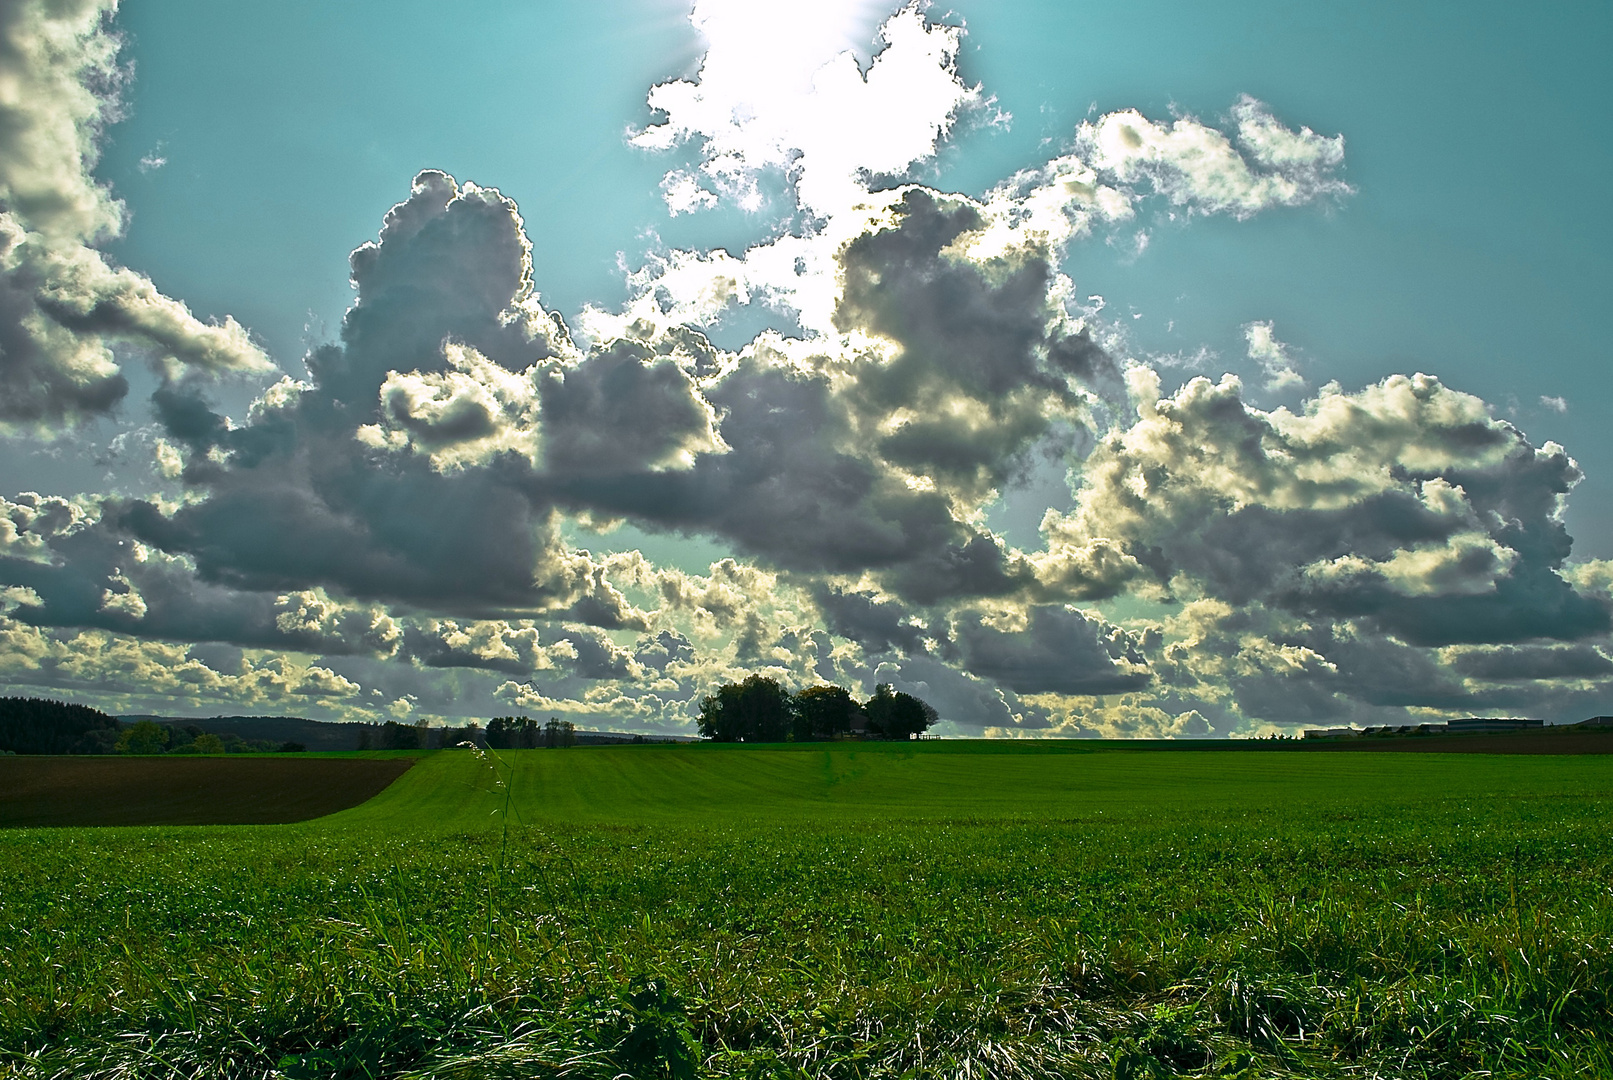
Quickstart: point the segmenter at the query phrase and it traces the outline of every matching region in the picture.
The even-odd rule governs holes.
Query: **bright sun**
[[[776,92],[798,92],[808,85],[814,72],[835,56],[849,50],[865,58],[874,48],[874,36],[879,23],[900,5],[872,0],[818,0],[812,4],[790,0],[697,0],[690,19],[708,41],[707,65],[716,62],[730,68],[729,76],[743,75],[755,79],[759,97],[769,97],[768,86]]]

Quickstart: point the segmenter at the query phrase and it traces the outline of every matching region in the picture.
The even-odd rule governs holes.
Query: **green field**
[[[0,1075],[24,1077],[945,1077],[1380,1076],[1613,1077],[1613,757],[1305,753],[1095,752],[1089,745],[931,744],[760,749],[693,746],[507,752],[503,769],[462,750],[430,754],[363,806],[299,825],[0,830]]]

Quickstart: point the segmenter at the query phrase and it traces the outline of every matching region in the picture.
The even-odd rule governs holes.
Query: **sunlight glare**
[[[784,0],[697,0],[690,20],[708,41],[705,77],[747,82],[753,87],[752,106],[763,106],[768,100],[809,90],[814,74],[837,55],[851,50],[863,64],[873,51],[878,24],[901,5],[870,0],[823,0],[809,5]],[[724,70],[711,71],[715,64]]]

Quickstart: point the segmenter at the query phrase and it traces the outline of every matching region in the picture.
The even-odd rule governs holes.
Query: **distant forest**
[[[920,736],[939,719],[935,710],[920,698],[893,690],[889,684],[879,684],[873,696],[860,705],[844,687],[820,684],[790,695],[776,680],[754,674],[740,683],[725,683],[717,692],[702,699],[698,723],[701,737],[718,742],[758,742],[823,741],[849,737],[906,740]]]
[[[37,698],[0,697],[0,751],[18,754],[104,754],[114,752],[122,726],[117,719],[90,707]]]
[[[579,732],[571,722],[553,718],[541,723],[526,717],[494,717],[485,727],[473,721],[462,726],[429,726],[423,722],[329,723],[297,718],[265,717],[221,717],[185,720],[133,715],[122,720],[86,706],[39,698],[0,697],[0,753],[29,755],[98,754],[164,755],[369,750],[427,750],[456,747],[467,743],[499,749],[571,747],[580,744],[644,742],[646,737],[619,733]]]
[[[212,733],[195,723],[161,723],[149,718],[137,718],[131,724],[87,706],[39,698],[0,697],[0,752],[16,754],[200,754],[301,751],[305,746],[295,742],[245,738],[232,733]]]

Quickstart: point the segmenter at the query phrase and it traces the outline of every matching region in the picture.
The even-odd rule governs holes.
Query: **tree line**
[[[493,749],[565,748],[575,746],[577,741],[575,724],[552,717],[542,724],[526,716],[493,717],[485,728],[474,721],[462,726],[429,726],[425,723],[405,724],[396,721],[360,726],[357,750],[422,750],[455,748],[467,743]]]
[[[48,699],[8,697],[0,699],[0,752],[29,755],[92,754],[210,754],[256,752],[294,752],[306,749],[299,743],[246,739],[234,734],[214,734],[192,724],[165,724],[146,719],[128,724],[91,707]]]
[[[822,741],[850,737],[905,740],[920,736],[939,719],[935,710],[919,698],[893,689],[889,683],[878,683],[874,695],[860,705],[845,687],[818,684],[791,695],[775,679],[753,674],[740,683],[727,683],[701,701],[698,726],[701,737],[717,742],[759,742]]]

